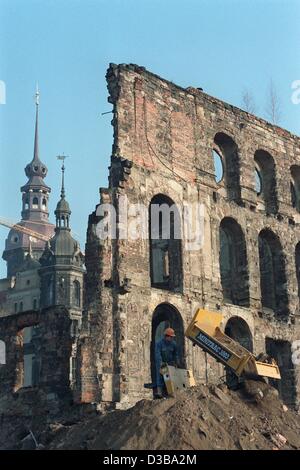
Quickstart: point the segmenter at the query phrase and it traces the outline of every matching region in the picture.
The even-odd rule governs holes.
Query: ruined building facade
[[[135,65],[111,65],[107,72],[109,101],[113,106],[114,143],[109,174],[109,188],[100,190],[100,204],[89,218],[86,249],[86,331],[82,332],[79,360],[79,399],[125,407],[151,394],[143,385],[153,379],[154,343],[164,326],[172,326],[176,331],[183,364],[193,370],[196,380],[214,382],[225,375],[224,367],[183,338],[185,329],[198,307],[221,311],[224,319],[222,325],[226,332],[256,354],[266,352],[276,358],[283,378],[277,386],[285,402],[291,406],[299,406],[299,368],[295,348],[300,337],[299,311],[300,225],[300,140],[295,135],[206,94],[200,89],[179,87]],[[150,209],[146,229],[151,229],[151,204],[174,205],[181,214],[184,205],[201,204],[203,216],[203,245],[195,250],[188,249],[183,228],[179,240],[170,234],[169,240],[151,239],[124,239],[117,230],[116,239],[98,240],[97,228],[103,217],[100,210],[102,204],[112,204],[116,209],[118,222],[121,200],[126,195],[129,204],[142,204]]]
[[[83,260],[69,234],[69,208],[62,197],[56,212],[57,220],[55,234],[41,256],[39,270],[43,302],[37,311],[21,312],[0,319],[0,339],[6,342],[8,366],[1,366],[2,389],[21,392],[25,387],[16,387],[18,372],[19,331],[26,326],[40,325],[40,382],[28,389],[45,391],[45,403],[58,404],[63,395],[79,404],[95,403],[101,408],[111,407],[124,408],[153,395],[144,385],[154,379],[154,345],[166,326],[174,327],[183,367],[191,368],[198,382],[216,382],[226,378],[224,367],[183,337],[185,329],[199,307],[222,312],[224,331],[256,354],[266,352],[276,358],[283,378],[277,386],[284,401],[291,407],[299,406],[299,367],[296,346],[300,336],[299,296],[300,286],[300,141],[297,136],[206,94],[200,89],[179,87],[135,65],[110,65],[107,73],[109,100],[113,107],[114,136],[108,188],[100,188],[100,198],[94,212],[89,216],[85,256],[85,286],[78,303],[74,282],[83,278]],[[145,230],[148,236],[134,239],[123,236],[124,226],[135,222],[135,213],[130,211],[127,220],[122,220],[121,206],[125,198],[128,204],[146,207]],[[200,244],[196,248],[189,245],[182,215],[186,206],[200,207]],[[157,238],[152,236],[152,208],[155,204],[170,209],[170,237],[160,238],[160,221]],[[99,238],[99,228],[111,207],[115,207],[117,228],[115,237]],[[63,291],[64,282],[74,287]]]

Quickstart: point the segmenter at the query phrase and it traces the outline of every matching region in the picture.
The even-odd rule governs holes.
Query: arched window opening
[[[222,157],[220,155],[217,151],[213,149],[212,153],[213,155],[214,165],[215,177],[215,181],[218,183],[222,181],[224,174],[224,169]]]
[[[34,209],[38,209],[39,205],[38,198],[36,197],[34,197],[32,203],[32,208]]]
[[[24,204],[24,210],[29,210],[29,200],[27,199],[25,199]]]
[[[243,232],[239,224],[233,218],[224,218],[221,222],[219,231],[220,243],[219,261],[220,265],[220,275],[224,301],[237,305],[245,306],[249,306],[249,280],[247,256],[246,243]]]
[[[16,244],[17,243],[19,242],[19,237],[17,235],[13,234],[11,238],[11,241]]]
[[[260,192],[256,191],[258,196],[260,196],[264,202],[265,208],[267,214],[273,214],[277,213],[278,209],[277,193],[276,178],[275,165],[273,157],[267,152],[263,150],[257,150],[255,153],[254,158],[256,166],[256,170],[260,177]],[[256,179],[255,184],[256,186]]]
[[[251,332],[249,327],[247,323],[241,318],[236,316],[229,319],[226,325],[225,330],[225,334],[233,339],[239,343],[243,347],[249,351],[253,353],[253,340]],[[238,377],[234,374],[231,368],[226,368],[226,380],[228,387],[234,389],[238,387],[239,381]]]
[[[300,212],[300,166],[294,165],[291,168],[291,179],[292,177],[291,186],[291,202],[293,207],[299,212]]]
[[[42,210],[46,210],[47,208],[47,202],[46,198],[43,198],[42,203]]]
[[[224,176],[224,180],[227,192],[227,197],[231,200],[240,203],[241,199],[240,176],[240,163],[239,159],[238,148],[236,144],[233,139],[224,133],[221,132],[216,134],[214,139],[214,143],[219,150],[220,148],[220,152],[219,156],[222,155],[224,159],[220,161],[223,162]]]
[[[225,330],[225,334],[238,342],[242,346],[248,350],[248,351],[253,352],[253,340],[251,332],[249,327],[245,320],[236,316],[229,319],[226,325]]]
[[[45,294],[46,300],[46,305],[44,306],[49,306],[54,305],[55,295],[54,296],[55,290],[55,286],[54,279],[53,275],[48,275],[45,280],[46,284]]]
[[[258,240],[259,244],[259,254],[260,276],[261,297],[262,307],[271,309],[280,314],[288,314],[288,308],[287,283],[285,267],[285,261],[280,241],[274,233],[267,229],[260,232]]]
[[[74,306],[79,307],[80,307],[81,303],[81,288],[80,283],[78,280],[74,280],[73,283],[73,302]]]
[[[158,288],[170,290],[181,291],[182,287],[182,265],[181,242],[181,223],[179,211],[171,199],[163,195],[157,195],[151,201],[149,209],[150,252],[151,285]]]
[[[40,362],[39,349],[38,345],[39,341],[39,326],[38,325],[34,326],[26,327],[22,330],[23,342],[23,382],[21,386],[26,387],[32,387],[37,385],[39,381],[41,363]]]
[[[259,239],[260,269],[261,281],[262,306],[269,308],[274,309],[276,308],[275,279],[272,250],[267,240],[261,237]]]

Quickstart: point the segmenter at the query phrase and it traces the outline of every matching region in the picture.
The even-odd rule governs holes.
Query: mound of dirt
[[[229,391],[225,385],[207,387],[203,384],[181,392],[174,398],[158,400],[142,400],[129,410],[117,410],[88,418],[76,424],[65,425],[53,423],[41,435],[39,440],[47,449],[94,449],[113,450],[122,449],[167,450],[250,449],[300,449],[300,416],[295,412],[287,409],[279,398],[276,390],[264,382],[247,381],[243,389],[238,391]]]

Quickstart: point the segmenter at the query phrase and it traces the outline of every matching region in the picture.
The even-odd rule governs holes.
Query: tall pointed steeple
[[[68,203],[65,198],[65,186],[64,181],[65,173],[65,169],[64,160],[68,157],[63,155],[58,157],[57,158],[63,161],[61,169],[62,173],[61,188],[61,197],[58,203],[55,211],[56,221],[56,230],[55,228],[56,233],[61,230],[66,230],[70,231],[70,224],[69,224],[71,212],[70,207]]]
[[[84,263],[84,257],[80,249],[79,243],[71,236],[70,221],[71,210],[65,196],[65,168],[64,161],[67,157],[63,155],[57,158],[62,161],[61,195],[56,207],[55,213],[56,221],[55,235],[51,239],[40,259],[41,269],[39,270],[41,278],[41,307],[47,307],[54,305],[63,305],[69,309],[71,318],[81,320],[83,283]]]
[[[63,159],[63,163],[61,168],[62,172],[62,177],[61,192],[61,198],[65,198],[65,194],[64,181],[64,176],[65,170],[64,161]]]
[[[22,196],[22,219],[18,224],[49,237],[53,235],[54,231],[54,227],[49,221],[48,201],[51,189],[45,184],[44,180],[48,171],[46,165],[41,161],[39,153],[39,99],[40,95],[37,87],[35,97],[35,120],[34,143],[34,148],[32,161],[25,167],[25,173],[28,179],[27,183],[21,188]],[[44,251],[45,244],[44,240],[34,239],[31,249],[28,235],[12,228],[6,240],[5,249],[3,254],[3,258],[7,263],[7,277],[13,276],[17,273],[29,251],[35,259],[38,259]]]
[[[33,160],[25,167],[25,173],[28,178],[28,182],[20,189],[23,193],[23,203],[22,218],[25,220],[30,220],[39,221],[37,220],[47,221],[49,216],[48,207],[48,200],[51,189],[44,183],[44,179],[46,176],[48,171],[46,165],[40,160],[39,151],[39,98],[40,94],[37,86],[35,97],[36,113],[35,126],[34,145]]]
[[[37,83],[36,90],[35,98],[36,109],[36,113],[35,130],[34,149],[34,160],[37,161],[39,160],[39,147],[38,128],[38,119],[39,101],[39,92],[38,85]]]

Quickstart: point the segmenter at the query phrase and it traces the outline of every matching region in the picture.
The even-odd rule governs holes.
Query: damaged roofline
[[[120,70],[131,70],[142,75],[143,73],[149,76],[159,80],[167,84],[171,87],[174,87],[182,92],[189,94],[193,96],[202,95],[204,99],[208,99],[216,104],[230,110],[235,113],[237,112],[243,114],[246,120],[253,119],[259,124],[266,125],[273,130],[278,130],[284,135],[289,138],[291,137],[296,140],[300,143],[300,136],[299,136],[284,128],[262,118],[248,112],[238,107],[224,101],[192,86],[185,88],[148,70],[143,66],[138,66],[140,65],[130,63],[130,64],[121,63],[121,64],[110,63],[108,70],[116,68]]]

